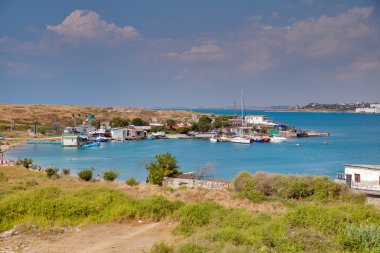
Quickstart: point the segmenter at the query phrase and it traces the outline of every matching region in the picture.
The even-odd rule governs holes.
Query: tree
[[[214,128],[219,129],[217,128],[222,128],[228,126],[229,126],[228,117],[228,116],[221,115],[223,116],[219,116],[215,118],[213,125]]]
[[[145,122],[140,118],[134,118],[133,120],[132,118],[131,124],[135,126],[143,126]]]
[[[172,127],[176,124],[175,120],[171,119],[169,119],[166,121],[166,125],[169,126],[170,129],[172,129]]]
[[[181,173],[178,169],[180,168],[177,164],[176,158],[171,155],[172,154],[168,152],[163,154],[159,154],[155,155],[156,161],[149,163],[146,167],[147,170],[149,174],[148,175],[148,182],[152,184],[161,185],[163,181],[164,177],[168,177],[177,175]]]
[[[200,117],[198,123],[198,127],[200,132],[208,132],[210,130],[211,126],[212,119],[209,117],[204,115]]]
[[[176,130],[176,132],[180,134],[186,134],[192,130],[190,127],[181,127]]]
[[[101,124],[100,120],[94,119],[91,121],[91,125],[95,127],[97,129],[99,129],[101,125]]]
[[[129,122],[128,122],[129,120],[128,119],[124,119],[120,117],[115,117],[110,120],[110,126],[113,127],[123,127],[127,126]]]

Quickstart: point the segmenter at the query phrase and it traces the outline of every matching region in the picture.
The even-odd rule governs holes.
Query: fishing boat
[[[247,144],[251,144],[251,140],[247,138],[238,136],[239,137],[235,137],[230,140],[230,141],[234,143]]]
[[[210,142],[215,143],[219,142],[220,141],[218,137],[217,136],[213,136],[210,138]]]
[[[100,136],[96,137],[95,141],[98,142],[107,142],[109,139],[106,137],[105,137],[98,135]]]
[[[100,146],[100,143],[98,142],[90,142],[92,143],[85,144],[80,147],[83,149],[91,147],[96,147]]]
[[[274,136],[272,138],[271,136],[270,142],[273,143],[281,143],[287,140],[288,139],[284,137]]]

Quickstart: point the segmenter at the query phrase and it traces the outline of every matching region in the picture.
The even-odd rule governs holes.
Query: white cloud
[[[368,51],[367,45],[375,45],[379,35],[370,25],[368,21],[372,11],[371,7],[365,8],[353,8],[343,13],[330,17],[324,16],[298,21],[287,27],[272,27],[261,23],[260,20],[254,20],[252,26],[248,29],[243,30],[237,38],[240,42],[234,44],[240,46],[234,50],[240,55],[243,62],[240,66],[244,69],[250,69],[254,71],[262,71],[270,69],[282,64],[285,65],[292,61],[307,62],[311,62],[317,59],[326,59],[339,56],[357,54]]]
[[[194,61],[220,61],[224,59],[225,58],[225,54],[223,52],[220,47],[213,43],[209,43],[198,46],[192,47],[190,50],[178,53],[174,52],[167,53],[166,56],[170,58],[183,60]]]
[[[70,15],[65,18],[61,24],[54,26],[48,25],[46,29],[60,35],[73,42],[86,40],[93,41],[98,41],[104,42],[110,45],[114,45],[122,41],[128,40],[135,37],[139,36],[139,34],[134,27],[130,26],[119,27],[113,23],[108,23],[100,18],[99,14],[95,12],[86,10],[74,10]]]

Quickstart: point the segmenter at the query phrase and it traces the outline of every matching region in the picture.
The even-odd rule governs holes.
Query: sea
[[[261,171],[273,173],[324,175],[333,178],[335,174],[343,172],[345,164],[380,164],[380,114],[328,113],[306,112],[282,112],[252,111],[246,110],[244,114],[261,114],[266,115],[275,122],[283,122],[303,130],[323,132],[328,132],[332,136],[288,139],[287,142],[275,144],[269,143],[254,143],[249,145],[230,143],[212,143],[208,140],[192,139],[173,139],[115,142],[103,143],[98,147],[83,149],[61,147],[60,145],[44,145],[28,144],[17,147],[6,153],[6,157],[11,159],[26,158],[32,158],[34,163],[43,167],[70,168],[73,175],[81,169],[93,168],[95,174],[102,174],[105,170],[112,169],[119,171],[119,181],[133,177],[141,182],[146,181],[147,173],[145,167],[149,162],[153,161],[156,154],[170,152],[177,160],[181,171],[187,172],[201,170],[206,167],[209,169],[209,177],[217,179],[232,180],[241,171],[257,172]],[[234,110],[210,109],[197,109],[193,112],[233,115]]]

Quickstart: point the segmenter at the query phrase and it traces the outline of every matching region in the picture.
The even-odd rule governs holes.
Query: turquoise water
[[[81,169],[93,167],[96,174],[110,168],[118,170],[120,174],[119,180],[133,177],[144,182],[147,174],[143,164],[153,159],[155,154],[165,152],[171,152],[177,159],[182,171],[193,171],[198,167],[209,163],[213,163],[213,177],[223,179],[232,179],[240,170],[277,172],[281,173],[325,175],[333,177],[335,173],[342,172],[344,164],[356,163],[365,164],[380,164],[380,115],[349,114],[341,113],[301,113],[277,112],[247,111],[246,114],[265,114],[275,121],[288,123],[304,130],[311,130],[331,133],[331,137],[322,137],[291,139],[286,143],[277,144],[265,143],[255,143],[251,145],[245,145],[229,143],[212,143],[207,140],[173,140],[133,141],[104,143],[98,148],[81,149],[71,148],[63,148],[58,145],[26,145],[15,148],[5,155],[13,159],[28,157],[33,159],[34,163],[46,167],[51,163],[54,167],[69,168],[74,172]],[[232,110],[193,110],[198,112],[221,114],[233,114]],[[323,141],[328,141],[329,145],[324,145]]]

